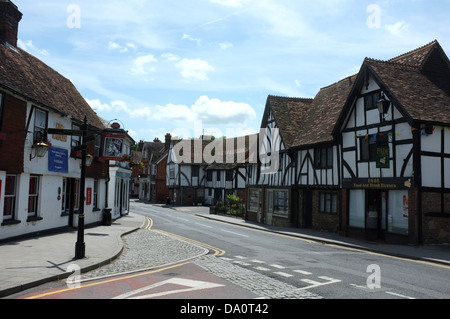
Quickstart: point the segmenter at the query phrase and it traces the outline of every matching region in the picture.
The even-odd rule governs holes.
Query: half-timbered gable
[[[440,232],[440,240],[450,241],[450,232],[448,219],[450,211],[448,206],[450,178],[450,160],[448,143],[449,133],[450,98],[444,78],[449,79],[450,62],[437,41],[389,61],[365,60],[352,91],[335,130],[341,140],[342,150],[342,186],[344,190],[343,200],[347,209],[344,220],[348,227],[347,232],[359,233],[369,239],[388,239],[415,242],[427,240],[431,232]],[[439,221],[431,216],[442,217]],[[433,226],[434,230],[428,229],[429,225]],[[430,207],[427,203],[436,203]]]

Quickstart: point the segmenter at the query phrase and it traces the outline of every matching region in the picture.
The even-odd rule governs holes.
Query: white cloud
[[[157,60],[154,56],[150,54],[150,55],[141,56],[135,59],[133,63],[132,72],[137,75],[145,75],[156,70],[156,67],[152,64],[157,62]]]
[[[35,46],[32,41],[33,40],[24,41],[20,39],[18,41],[18,46],[31,54],[36,54],[47,57],[50,55],[48,51],[44,49],[40,49]]]
[[[409,25],[404,21],[400,21],[396,23],[391,25],[386,25],[385,28],[392,34],[398,36],[402,36],[404,33],[409,31]]]
[[[122,45],[112,41],[110,41],[108,45],[108,50],[111,51],[118,51],[121,53],[125,53],[129,51],[129,49],[136,50],[137,50],[137,46],[135,44],[131,43],[127,43],[126,45]]]
[[[197,43],[197,44],[199,47],[201,43],[201,39],[195,38],[192,36],[188,34],[184,34],[182,37],[183,40],[189,40]]]
[[[204,124],[234,124],[238,126],[244,125],[248,121],[254,120],[257,116],[255,111],[249,104],[230,101],[224,102],[218,99],[211,99],[206,96],[202,96],[191,106],[168,104],[165,106],[158,106],[153,114],[153,118],[156,120],[165,121],[176,121],[183,124],[187,122],[192,123],[197,120],[201,120]]]
[[[185,58],[174,65],[181,69],[181,74],[185,79],[192,80],[197,80],[204,81],[208,80],[207,74],[215,69],[205,61],[200,59],[187,59]]]
[[[219,44],[220,48],[224,50],[230,48],[234,47],[233,46],[233,44],[229,42],[223,42]]]
[[[102,103],[101,102],[99,99],[90,100],[86,98],[87,103],[89,104],[94,111],[99,112],[110,112],[112,109],[110,105]]]
[[[234,7],[242,7],[244,1],[246,0],[210,0],[211,3],[215,3],[223,6]]]

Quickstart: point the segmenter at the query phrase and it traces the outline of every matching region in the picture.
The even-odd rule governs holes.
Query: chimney
[[[11,45],[17,48],[18,31],[18,27],[19,23],[22,18],[22,13],[18,10],[17,6],[13,4],[10,0],[0,0],[0,41]]]
[[[170,133],[167,133],[165,136],[165,149],[169,150],[168,149],[170,148],[171,140],[172,138]]]

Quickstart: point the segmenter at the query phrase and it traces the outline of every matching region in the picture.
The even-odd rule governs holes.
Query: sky
[[[425,45],[436,39],[449,56],[450,50],[450,0],[391,0],[387,1],[363,0],[163,0],[38,0],[12,0],[23,14],[19,27],[19,46],[35,56],[72,81],[78,90],[99,116],[108,122],[119,122],[135,141],[153,141],[156,137],[163,141],[166,133],[183,138],[198,137],[202,134],[229,137],[252,134],[259,131],[268,95],[313,98],[321,88],[330,85],[358,72],[366,57],[387,60]]]

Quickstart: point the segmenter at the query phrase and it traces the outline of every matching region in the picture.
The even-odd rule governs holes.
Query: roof
[[[296,98],[288,98],[269,96],[268,103],[271,106],[280,131],[280,134],[287,149],[296,148],[309,145],[332,142],[333,140],[332,132],[334,127],[345,104],[347,98],[353,86],[356,74],[327,87],[321,89],[314,99]]]
[[[280,131],[280,134],[287,148],[294,146],[298,130],[301,126],[302,121],[313,101],[313,99],[300,98],[284,97],[274,96],[270,95],[268,98],[267,103],[271,108]]]
[[[398,63],[378,61],[366,59],[366,63],[378,78],[389,93],[390,97],[394,99],[407,113],[407,116],[412,120],[446,124],[450,123],[450,97],[417,68],[414,66],[409,66]]]
[[[89,125],[102,129],[105,127],[101,120],[77,90],[72,82],[50,67],[35,57],[23,50],[18,48],[7,46],[0,41],[0,87],[10,91],[39,106],[47,108],[59,113],[70,116],[79,121],[83,121],[86,115]]]
[[[359,73],[344,79],[332,85],[322,88],[313,99],[303,99],[297,98],[268,96],[267,105],[271,107],[279,128],[282,139],[288,149],[306,147],[314,145],[333,142],[338,124],[345,119],[353,102],[352,98],[359,93],[369,71],[375,77],[387,95],[401,110],[410,121],[418,121],[448,125],[450,121],[450,61],[437,40],[424,46],[387,61],[366,58]]]

